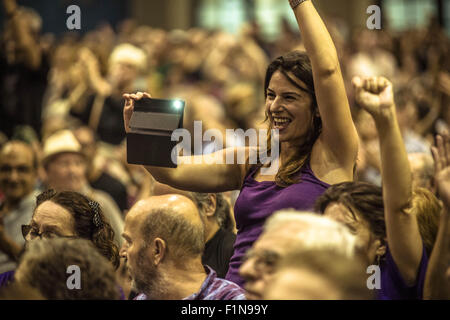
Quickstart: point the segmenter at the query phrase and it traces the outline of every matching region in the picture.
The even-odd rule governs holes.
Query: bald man
[[[163,300],[245,300],[243,289],[231,282],[218,278],[215,272],[211,268],[202,265],[201,259],[204,248],[204,228],[197,207],[189,198],[181,195],[170,195],[155,196],[140,201],[133,206],[126,216],[123,235],[124,241],[120,255],[126,259],[132,280],[134,290],[141,293],[135,299],[140,300],[151,299]]]
[[[39,193],[35,188],[37,177],[37,162],[35,154],[29,145],[19,141],[10,141],[4,145],[0,151],[0,190],[3,194],[4,198],[0,205],[0,273],[12,270],[16,267],[18,256],[21,251],[24,241],[21,231],[21,225],[26,224],[31,220],[35,202],[35,197]],[[0,286],[1,284],[1,275],[0,277]]]

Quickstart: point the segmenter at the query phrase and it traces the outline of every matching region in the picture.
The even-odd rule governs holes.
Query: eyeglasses
[[[4,173],[8,174],[16,170],[18,174],[27,174],[31,172],[32,171],[32,167],[27,166],[23,165],[15,166],[4,165],[0,167],[0,173]]]
[[[33,240],[37,238],[43,239],[64,238],[73,239],[78,238],[75,236],[71,236],[61,235],[57,233],[49,231],[44,232],[40,233],[34,228],[30,225],[22,225],[21,228],[22,234],[24,239],[27,240]]]
[[[272,251],[265,250],[261,252],[257,252],[251,249],[247,251],[247,252],[243,259],[243,262],[248,261],[246,260],[254,259],[254,267],[256,271],[264,274],[271,273],[274,269],[280,257],[279,253]]]

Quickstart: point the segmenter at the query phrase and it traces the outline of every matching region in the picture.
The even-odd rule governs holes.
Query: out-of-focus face
[[[432,182],[431,178],[433,174],[433,160],[430,155],[425,154],[421,153],[411,153],[413,154],[408,154],[408,158],[412,174],[412,179],[413,189],[420,187],[426,188],[430,190],[432,189]],[[428,160],[428,166],[426,165]]]
[[[376,258],[379,241],[374,241],[374,237],[371,232],[368,222],[364,220],[355,213],[355,218],[349,209],[345,205],[335,202],[330,204],[329,204],[325,211],[324,210],[324,215],[347,226],[352,234],[356,235],[357,239],[357,245],[358,249],[362,251],[365,255],[370,263],[374,262]]]
[[[89,129],[84,128],[80,128],[76,130],[75,130],[74,134],[76,138],[80,144],[82,148],[82,152],[89,163],[94,159],[96,151],[96,147],[95,140],[93,134],[89,130]]]
[[[418,120],[418,111],[417,113],[418,108],[413,101],[408,101],[404,107],[402,108],[398,108],[397,110],[397,114],[398,122],[400,126],[401,129],[408,129],[413,130],[414,127]]]
[[[271,280],[277,261],[282,257],[294,246],[298,243],[292,233],[287,230],[284,234],[282,229],[286,229],[290,226],[283,225],[283,226],[264,233],[260,237],[254,244],[252,248],[247,252],[244,263],[242,265],[239,271],[240,275],[244,278],[245,282],[246,297],[250,300],[259,300],[263,298],[263,294],[267,285]]]
[[[33,189],[36,182],[36,170],[33,164],[34,157],[31,148],[19,143],[13,143],[4,147],[0,155],[0,189],[5,194],[6,198],[13,201],[17,201],[28,195]]]
[[[138,70],[135,65],[125,62],[117,62],[109,66],[109,79],[113,86],[117,88],[131,86],[137,77],[138,75]]]
[[[25,239],[27,242],[43,238],[76,237],[75,225],[75,221],[71,213],[63,207],[49,200],[42,203],[36,208],[29,226],[29,232],[25,235]]]
[[[280,142],[284,142],[288,141],[294,143],[301,143],[312,126],[312,121],[311,106],[313,101],[311,95],[295,86],[279,71],[276,71],[271,78],[267,91],[266,106],[266,110],[273,128],[279,130],[279,136]],[[295,80],[299,86],[307,90],[306,85],[292,75],[291,78]]]
[[[47,181],[49,186],[57,191],[71,191],[80,192],[87,182],[86,181],[86,167],[85,160],[82,155],[75,153],[62,153],[57,155],[52,159],[50,161],[46,167]]]
[[[285,268],[276,272],[267,286],[263,296],[265,300],[336,300],[340,299],[340,295],[333,287],[330,283],[310,270],[304,269]]]

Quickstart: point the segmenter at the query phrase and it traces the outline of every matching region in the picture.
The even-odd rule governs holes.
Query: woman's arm
[[[407,284],[415,284],[417,273],[422,258],[423,246],[416,217],[404,210],[409,207],[412,194],[412,177],[406,151],[396,117],[392,86],[388,80],[382,77],[371,77],[363,80],[355,76],[353,83],[356,93],[356,100],[359,105],[371,114],[375,121],[380,142],[381,162],[381,169],[383,184],[383,198],[385,210],[385,217],[387,240],[391,254],[403,278]]]
[[[347,96],[335,46],[327,29],[321,18],[314,7],[312,1],[306,0],[293,9],[303,38],[306,50],[311,61],[315,90],[318,106],[323,125],[322,136],[323,141],[343,166],[352,168],[356,160],[358,145],[358,136],[351,115]]]
[[[430,258],[426,276],[423,295],[425,299],[450,299],[450,279],[448,273],[450,269],[450,136],[448,135],[443,137],[437,136],[437,148],[433,146],[432,151],[435,162],[435,180],[439,194],[444,204],[440,222],[439,229],[435,244]]]
[[[239,164],[236,157],[238,153],[244,153],[245,159],[248,157],[251,148],[227,148],[208,155],[184,156],[178,156],[178,164],[177,168],[169,168],[150,166],[145,166],[145,169],[159,182],[178,189],[199,192],[222,192],[232,190],[239,189],[245,175],[246,169],[245,164]],[[125,131],[129,133],[129,123],[134,107],[134,101],[144,97],[148,98],[152,97],[147,93],[139,92],[135,94],[124,94],[125,101],[124,112],[124,121]],[[233,158],[233,164],[227,164],[227,159]],[[217,160],[221,160],[222,164],[219,164]]]

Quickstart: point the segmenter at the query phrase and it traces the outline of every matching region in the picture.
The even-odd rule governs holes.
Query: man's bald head
[[[168,195],[155,196],[142,200],[135,204],[126,217],[126,224],[133,224],[142,226],[139,229],[145,242],[149,244],[156,238],[160,238],[166,242],[168,255],[173,258],[194,258],[202,255],[204,248],[204,227],[197,208],[195,204],[188,198],[181,195],[172,194]]]
[[[22,141],[17,140],[13,140],[4,144],[0,150],[0,160],[6,156],[9,156],[13,154],[16,155],[23,157],[25,157],[28,159],[26,160],[31,159],[31,162],[33,169],[37,169],[38,164],[36,155],[34,151],[30,145]]]

